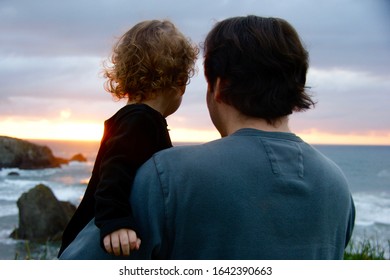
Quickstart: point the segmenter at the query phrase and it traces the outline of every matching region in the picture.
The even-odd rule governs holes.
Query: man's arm
[[[130,203],[132,210],[134,219],[138,230],[138,234],[142,242],[139,250],[131,253],[130,258],[141,259],[163,259],[167,258],[168,245],[165,226],[165,222],[167,218],[165,198],[168,194],[166,192],[166,186],[163,186],[164,182],[162,182],[155,162],[156,159],[154,155],[153,157],[140,167],[136,174],[130,196]]]

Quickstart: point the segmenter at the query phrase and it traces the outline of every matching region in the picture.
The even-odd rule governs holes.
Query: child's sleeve
[[[101,244],[103,247],[103,238],[108,234],[120,228],[129,228],[137,231],[133,222],[131,210],[129,203],[129,197],[135,173],[140,166],[157,151],[161,145],[161,136],[158,122],[146,114],[134,114],[129,118],[121,122],[111,132],[111,134],[105,144],[106,152],[102,159],[100,170],[100,180],[95,195],[96,202],[95,207],[95,223],[100,229],[100,238]]]

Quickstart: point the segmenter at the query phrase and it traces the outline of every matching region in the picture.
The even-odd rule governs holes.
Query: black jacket
[[[124,107],[104,123],[104,132],[88,186],[81,202],[66,228],[63,234],[61,247],[58,256],[67,247],[90,220],[95,216],[95,223],[100,229],[100,238],[101,242],[106,235],[120,228],[129,228],[135,230],[129,204],[129,194],[136,170],[149,158],[156,152],[167,148],[172,147],[165,118],[158,112],[143,103]]]

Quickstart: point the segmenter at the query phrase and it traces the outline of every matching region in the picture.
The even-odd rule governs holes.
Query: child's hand
[[[117,256],[123,255],[124,256],[129,256],[131,250],[138,250],[140,246],[141,241],[133,230],[129,229],[119,229],[105,236],[103,240],[104,246],[106,250],[109,254],[113,254]]]

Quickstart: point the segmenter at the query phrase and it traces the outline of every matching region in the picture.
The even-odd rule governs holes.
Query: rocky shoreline
[[[57,242],[61,240],[62,233],[71,217],[76,209],[71,203],[57,200],[49,186],[39,184],[21,195],[17,202],[19,213],[19,226],[11,233],[10,237],[14,239],[30,241],[39,244],[44,244],[48,242]],[[35,144],[25,140],[4,136],[0,136],[0,170],[3,168],[36,169],[55,168],[61,168],[61,165],[67,164],[72,161],[86,162],[88,160],[81,153],[77,154],[68,159],[61,158],[55,156],[50,148],[46,146]],[[19,176],[18,171],[10,171],[8,176]]]
[[[53,153],[49,147],[35,144],[25,140],[4,136],[0,136],[0,169],[5,168],[33,169],[54,168],[61,167],[62,164],[67,164],[71,161],[86,161],[86,158],[80,154],[74,155],[71,159],[66,159],[54,156]]]

